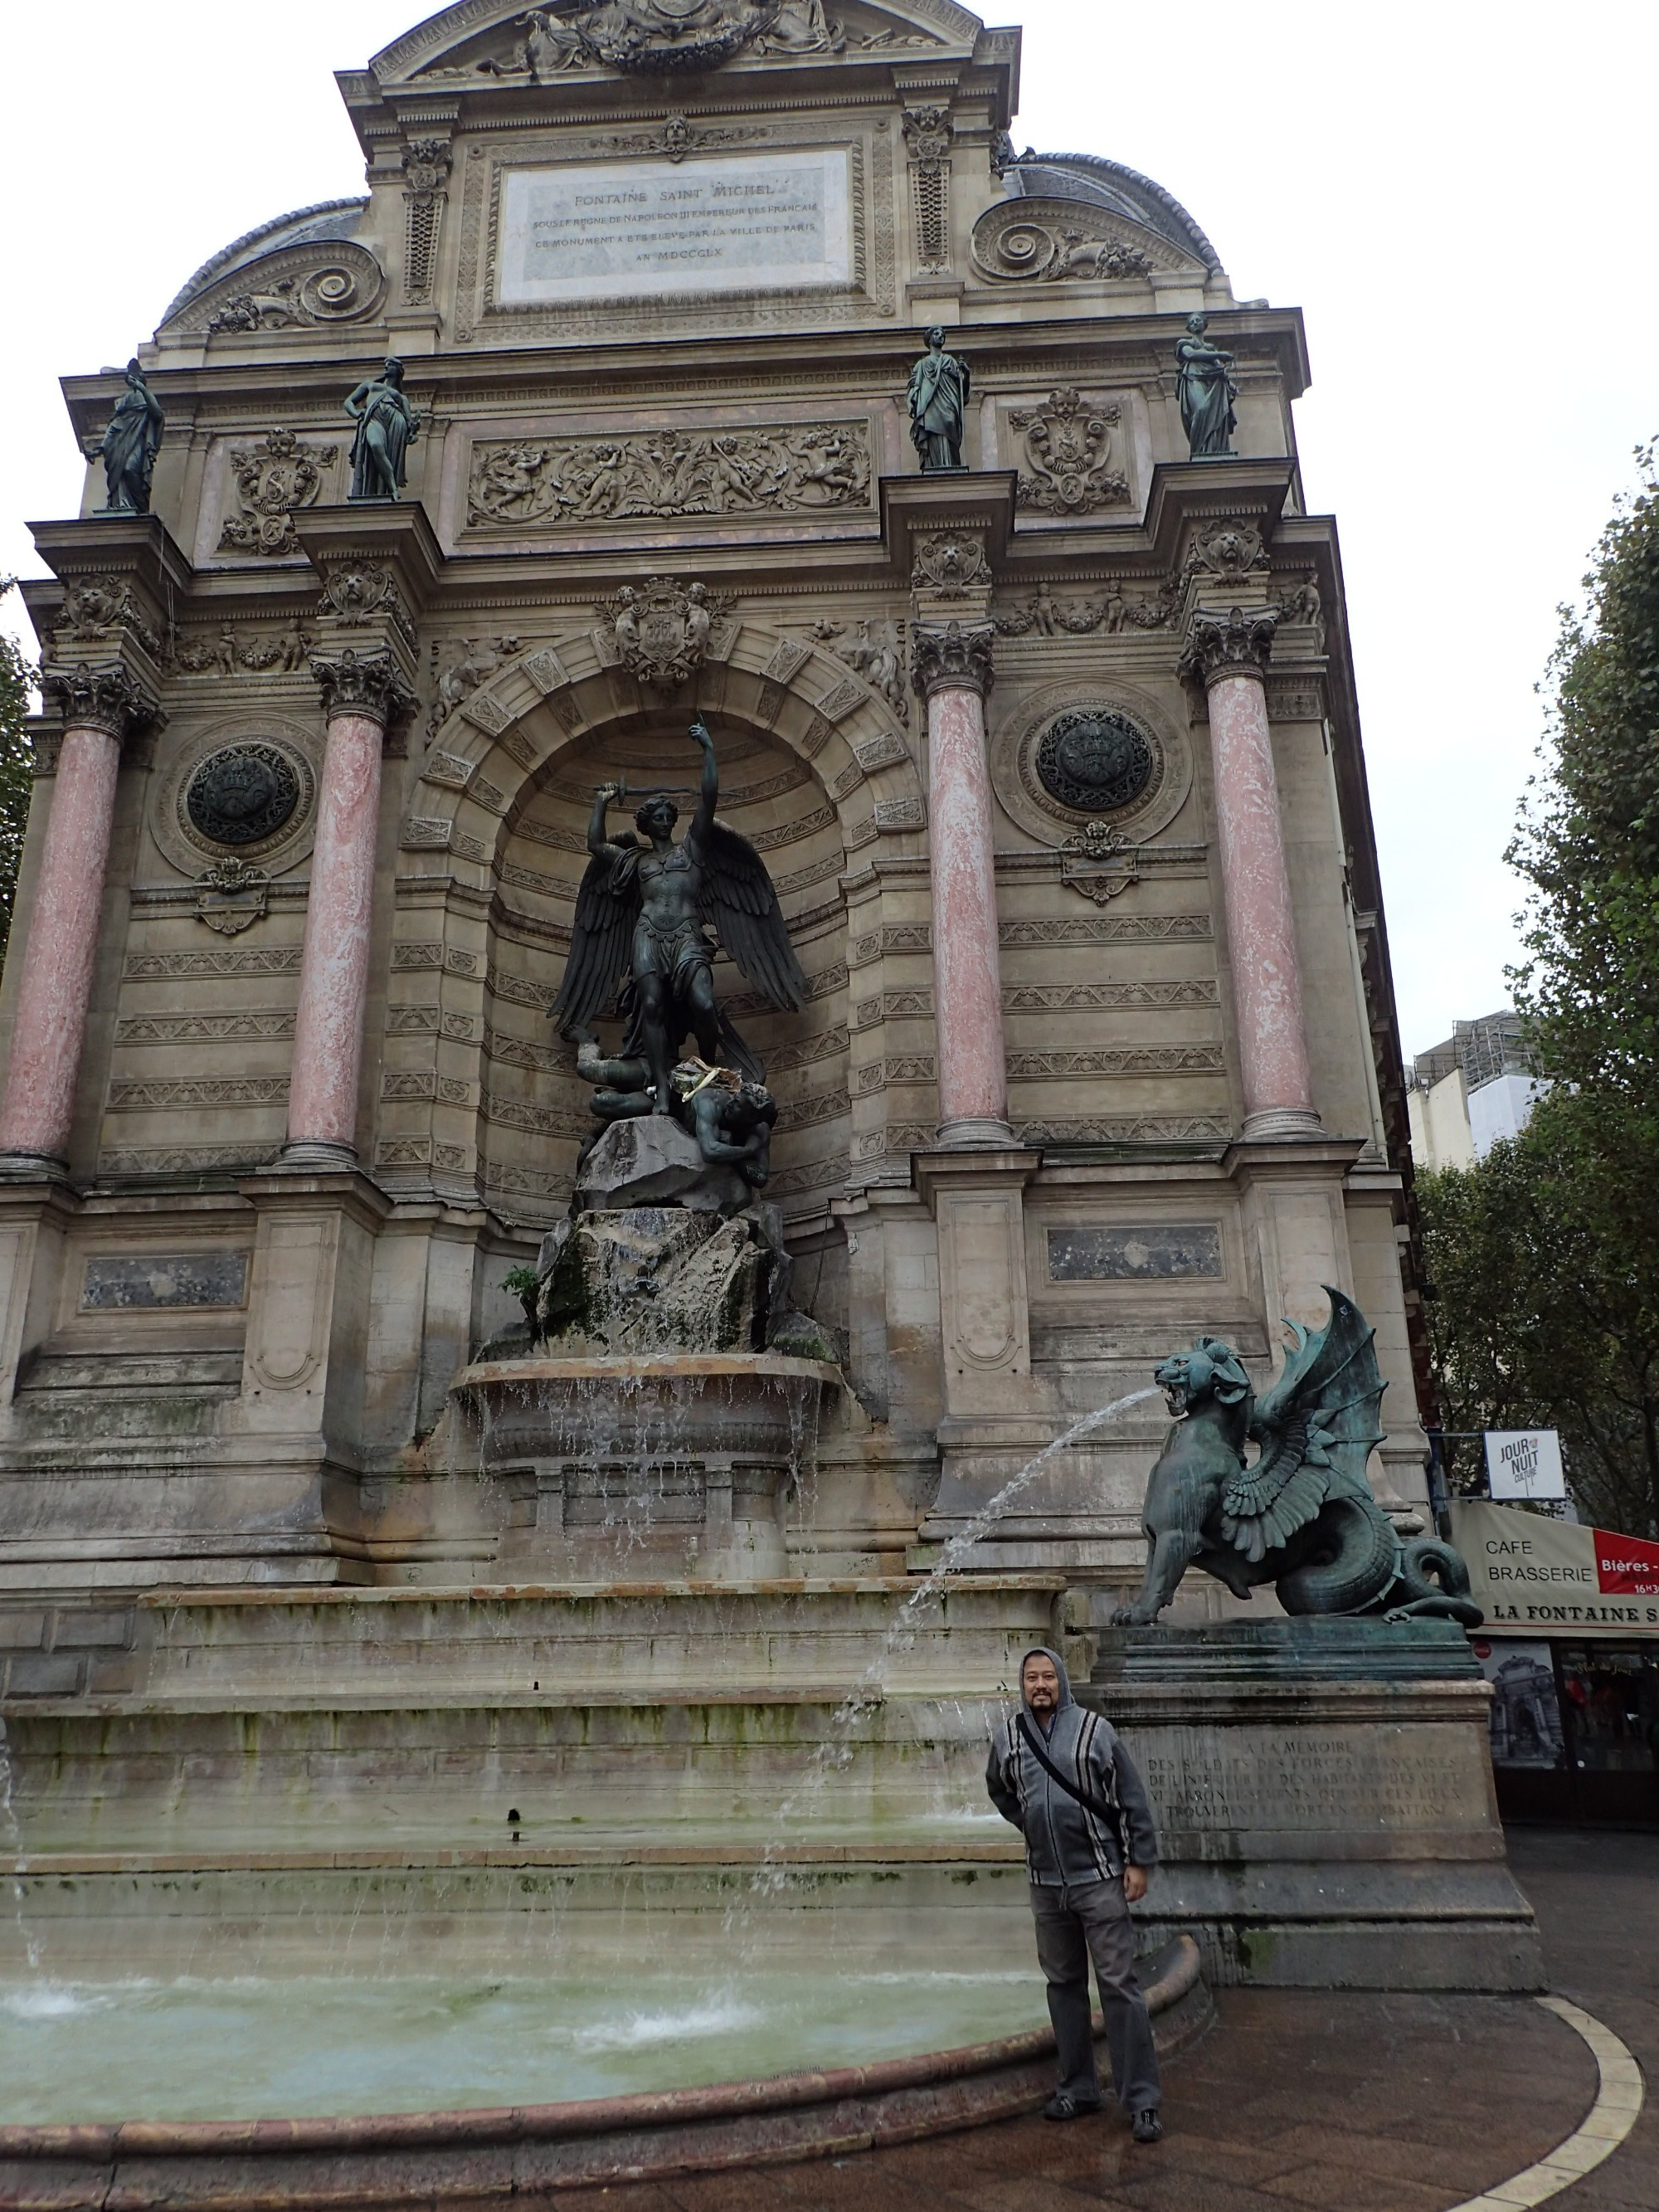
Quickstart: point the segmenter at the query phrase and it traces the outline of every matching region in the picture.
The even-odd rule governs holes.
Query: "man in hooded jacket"
[[[1038,1646],[1022,1658],[1020,1707],[1003,1722],[993,1738],[986,1778],[991,1802],[1024,1837],[1038,1953],[1058,2047],[1060,2081],[1045,2116],[1064,2121],[1100,2108],[1103,2101],[1095,2062],[1087,1975],[1091,1955],[1101,1993],[1115,2091],[1132,2118],[1135,2141],[1153,2143],[1161,2135],[1159,2075],[1150,2018],[1134,1969],[1130,1904],[1143,1896],[1157,1858],[1156,1832],[1143,1783],[1125,1747],[1105,1719],[1077,1705],[1060,1655]]]

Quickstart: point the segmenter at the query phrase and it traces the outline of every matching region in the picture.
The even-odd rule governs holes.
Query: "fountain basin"
[[[821,2069],[560,2103],[356,2117],[0,2126],[0,2201],[91,2208],[118,2201],[131,2212],[190,2204],[306,2209],[319,2204],[496,2204],[564,2189],[823,2155],[962,2129],[1032,2109],[1053,2087],[1053,2032],[1034,2027],[973,2045]],[[1160,2050],[1169,2055],[1202,2032],[1212,2013],[1195,1945],[1181,1938],[1146,1965],[1144,1972]],[[1026,1995],[1041,1996],[1034,1968]],[[854,2024],[842,2039],[856,2046],[860,2031]],[[775,2040],[757,2051],[779,2056]]]
[[[835,1366],[790,1355],[762,1352],[575,1357],[531,1356],[476,1362],[458,1376],[452,1394],[477,1426],[479,1469],[507,1493],[507,1528],[500,1556],[503,1567],[577,1579],[649,1581],[681,1573],[714,1583],[779,1576],[786,1571],[788,1517],[812,1471],[823,1396],[842,1382]]]

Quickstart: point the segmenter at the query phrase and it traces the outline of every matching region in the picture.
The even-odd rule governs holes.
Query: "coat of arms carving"
[[[1057,515],[1081,514],[1129,501],[1129,485],[1122,471],[1111,470],[1112,428],[1121,419],[1119,402],[1087,403],[1074,387],[1063,387],[1050,393],[1042,405],[1011,412],[1010,427],[1022,433],[1030,472],[1020,471],[1016,481],[1018,507]]]
[[[230,461],[240,512],[225,519],[218,550],[250,552],[272,558],[300,551],[293,514],[315,502],[324,484],[324,472],[337,459],[337,446],[310,446],[289,429],[280,428],[269,431],[258,447],[232,449]]]
[[[672,690],[690,680],[713,651],[716,658],[726,642],[724,617],[730,602],[714,596],[700,582],[684,586],[672,580],[653,577],[639,586],[623,586],[612,599],[599,605],[605,626],[594,635],[603,657],[626,668],[639,681],[661,690]]]

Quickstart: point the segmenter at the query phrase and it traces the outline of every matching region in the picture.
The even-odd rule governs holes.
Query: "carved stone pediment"
[[[839,5],[836,0],[553,0],[555,4],[526,9],[520,0],[462,0],[384,50],[371,65],[381,85],[414,79],[487,82],[491,76],[550,82],[567,75],[609,70],[645,76],[704,71],[739,58],[808,58],[853,52],[895,52],[951,46],[971,52],[981,27],[977,19],[949,0],[902,0],[899,6]]]
[[[1201,279],[1206,272],[1200,260],[1156,231],[1109,210],[1067,199],[1032,197],[1003,200],[985,211],[975,223],[971,247],[973,270],[980,278],[994,282],[1143,281],[1154,270],[1190,271]]]
[[[164,328],[176,332],[207,335],[302,328],[365,321],[380,307],[386,290],[385,274],[373,253],[351,240],[335,239],[292,244],[228,270],[218,281],[193,295]]]

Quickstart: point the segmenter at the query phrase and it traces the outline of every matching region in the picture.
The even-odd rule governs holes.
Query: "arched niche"
[[[685,732],[694,711],[709,722],[722,772],[721,815],[763,851],[811,987],[807,1005],[793,1014],[768,1009],[727,960],[715,968],[721,1000],[763,1058],[781,1103],[772,1193],[793,1213],[820,1207],[845,1184],[857,1126],[884,1108],[850,1096],[846,881],[877,854],[917,859],[924,844],[927,805],[908,732],[887,700],[807,640],[746,624],[684,692],[665,698],[605,661],[603,636],[590,635],[521,654],[445,722],[428,745],[400,836],[398,942],[441,967],[441,1008],[431,1091],[430,1158],[434,1182],[460,1177],[505,1217],[532,1224],[563,1211],[579,1141],[588,1126],[586,1092],[547,1016],[567,956],[593,787],[603,781],[696,787],[701,757]],[[421,1166],[421,1139],[394,1072],[383,1093],[381,1167]],[[443,853],[449,878],[441,950],[431,944],[432,855]]]

